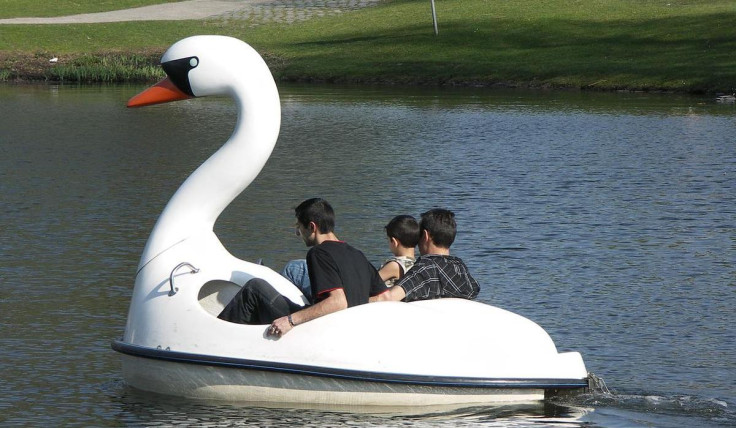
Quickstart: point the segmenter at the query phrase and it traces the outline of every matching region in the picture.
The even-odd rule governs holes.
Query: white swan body
[[[188,178],[172,198],[158,220],[141,257],[124,337],[112,344],[122,355],[125,381],[137,388],[161,393],[211,399],[342,405],[412,405],[465,404],[539,399],[552,390],[585,388],[588,376],[579,353],[559,353],[546,331],[531,321],[501,309],[472,301],[448,299],[410,303],[389,302],[363,305],[328,315],[296,327],[278,341],[265,336],[266,326],[231,324],[215,317],[246,280],[261,276],[294,302],[306,302],[297,288],[270,268],[237,259],[224,248],[213,232],[214,222],[229,203],[253,181],[268,159],[277,139],[280,123],[279,97],[272,76],[260,56],[246,43],[223,36],[195,36],[177,42],[163,55],[162,64],[173,84],[164,82],[132,99],[128,105],[136,106],[197,96],[224,95],[235,98],[240,117],[230,140]],[[468,330],[467,325],[482,326]]]

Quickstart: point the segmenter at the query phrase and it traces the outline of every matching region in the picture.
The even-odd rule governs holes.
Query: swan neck
[[[237,111],[237,120],[232,134],[225,144],[189,176],[170,200],[156,224],[142,256],[139,269],[163,252],[190,237],[208,233],[212,234],[216,220],[224,210],[256,177],[263,168],[275,145],[280,127],[280,103],[275,84],[271,78],[269,86],[268,81],[255,83],[249,86],[247,91],[242,87],[235,86],[230,94],[234,98]]]

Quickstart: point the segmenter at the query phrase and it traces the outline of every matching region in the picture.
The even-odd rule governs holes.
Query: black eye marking
[[[188,73],[199,65],[199,59],[195,56],[184,58],[168,61],[161,64],[163,69],[171,81],[183,92],[191,96],[195,96],[192,92],[188,77]]]

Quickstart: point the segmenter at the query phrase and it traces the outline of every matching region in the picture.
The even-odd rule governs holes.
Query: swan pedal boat
[[[503,309],[464,299],[441,299],[409,303],[383,302],[356,306],[299,325],[279,339],[266,335],[268,325],[241,325],[220,320],[216,317],[245,282],[254,277],[265,279],[290,300],[303,305],[308,302],[297,287],[269,267],[236,258],[225,249],[213,231],[218,216],[255,178],[270,156],[280,129],[280,100],[273,77],[259,54],[243,41],[223,36],[192,36],[173,44],[160,60],[168,78],[129,100],[129,108],[205,96],[229,96],[235,99],[239,117],[232,135],[225,144],[189,176],[170,200],[155,225],[141,257],[123,338],[112,342],[112,348],[121,354],[124,382],[140,390],[199,399],[315,405],[373,406],[470,405],[538,400],[555,393],[587,390],[588,374],[579,352],[558,352],[550,336],[536,323]]]

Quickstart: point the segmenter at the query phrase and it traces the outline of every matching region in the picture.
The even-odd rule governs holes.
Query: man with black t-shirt
[[[350,307],[368,303],[369,297],[378,295],[388,290],[378,274],[377,270],[365,257],[363,253],[337,238],[334,233],[335,216],[334,211],[328,202],[319,198],[314,198],[305,201],[295,208],[297,232],[310,249],[306,256],[313,300],[305,307],[299,306],[280,294],[264,279],[256,278],[249,280],[223,310],[218,317],[227,321],[244,324],[271,324],[267,334],[278,336],[285,334],[296,326],[325,315]]]

